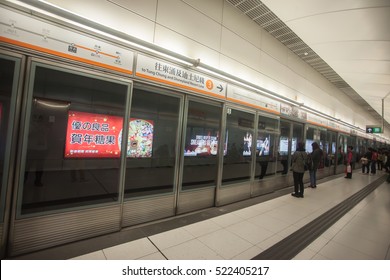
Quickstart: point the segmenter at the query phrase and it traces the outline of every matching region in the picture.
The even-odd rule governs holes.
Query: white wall
[[[363,128],[368,123],[376,123],[376,121],[360,107],[355,104],[322,76],[254,22],[224,0],[74,0],[49,0],[49,2],[103,24],[194,59],[200,58],[203,63],[208,64],[279,94],[306,104],[313,108],[332,116]]]

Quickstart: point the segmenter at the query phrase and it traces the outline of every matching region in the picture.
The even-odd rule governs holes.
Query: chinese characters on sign
[[[65,158],[96,157],[94,158],[119,157],[120,155],[120,143],[119,138],[122,130],[123,122],[122,117],[73,111],[69,111],[68,118],[66,141],[65,148]]]

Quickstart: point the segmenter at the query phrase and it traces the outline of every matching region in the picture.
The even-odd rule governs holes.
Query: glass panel
[[[14,92],[16,92],[16,87],[14,87],[14,81],[18,79],[18,76],[16,72],[16,62],[8,59],[0,58],[0,104],[0,169],[1,199],[0,197],[1,205],[1,213],[0,221],[3,222],[4,220],[5,200],[7,184],[8,164],[9,143],[7,145],[7,139],[9,134],[12,130],[12,121],[10,124],[10,114],[13,109],[14,103],[13,101],[11,105],[11,100]]]
[[[222,182],[227,183],[245,181],[249,180],[251,175],[251,169],[252,155],[255,151],[252,147],[254,130],[254,115],[252,114],[230,109],[228,109],[225,143],[226,149],[226,154],[224,158],[223,177]]]
[[[293,134],[292,141],[291,154],[292,154],[296,151],[297,145],[297,143],[304,143],[303,138],[303,126],[302,124],[298,124],[294,123],[293,126]]]
[[[120,172],[120,149],[122,140],[121,133],[127,97],[129,86],[93,77],[85,76],[60,70],[35,66],[35,78],[32,90],[28,130],[24,167],[24,177],[21,209],[21,214],[26,214],[100,203],[113,202],[118,201],[118,196]]]
[[[217,172],[217,159],[220,124],[222,109],[223,108],[191,101],[189,103],[185,144],[183,176],[182,189],[185,190],[199,187],[210,186],[216,186]]]
[[[129,144],[127,155],[125,186],[125,198],[154,194],[173,192],[178,127],[180,100],[179,98],[156,93],[139,89],[134,89],[132,99],[131,117],[129,127]]]
[[[287,174],[288,172],[288,161],[289,149],[291,149],[291,147],[289,147],[289,142],[291,131],[291,123],[285,121],[281,121],[280,124],[280,136],[278,146],[279,144],[278,151],[278,160],[279,164],[277,166],[277,172],[279,172],[282,174]]]
[[[328,152],[328,148],[327,135],[327,131],[325,130],[320,130],[319,133],[319,144],[320,148],[322,151],[322,156],[321,161],[319,167],[319,169],[321,169],[325,167],[325,164]]]
[[[305,148],[307,153],[311,153],[313,149],[312,148],[312,144],[313,142],[317,142],[316,139],[315,135],[316,133],[316,129],[312,127],[307,127],[306,136],[306,141]]]
[[[324,163],[329,165],[327,166],[333,166],[337,163],[336,158],[336,133],[334,132],[328,132],[328,138],[329,148],[327,152],[327,157],[328,163]]]
[[[256,165],[255,178],[263,179],[265,175],[266,176],[274,175],[276,172],[276,160],[277,156],[276,154],[275,143],[278,135],[279,129],[279,120],[260,116],[258,124],[258,132],[256,146],[256,160],[257,164]]]
[[[346,152],[347,142],[346,136],[342,135],[339,135],[339,144],[337,154],[337,165],[343,165],[344,163],[344,156]]]

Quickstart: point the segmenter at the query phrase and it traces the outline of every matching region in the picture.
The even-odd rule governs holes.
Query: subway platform
[[[335,260],[390,260],[390,184],[386,182],[387,173],[379,170],[376,175],[367,175],[355,170],[352,179],[345,179],[343,174],[319,180],[316,189],[305,188],[304,198],[297,198],[290,195],[292,187],[277,192],[229,205],[207,209],[202,211],[125,229],[119,232],[16,257],[13,259],[34,260],[162,260],[247,260],[255,259]]]

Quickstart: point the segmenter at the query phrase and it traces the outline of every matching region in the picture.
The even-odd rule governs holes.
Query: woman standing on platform
[[[346,159],[346,174],[345,178],[352,179],[352,173],[353,155],[353,148],[352,146],[348,146],[347,150]]]
[[[292,167],[294,183],[294,191],[291,195],[295,197],[299,197],[303,198],[305,196],[303,195],[304,191],[303,178],[305,170],[305,164],[307,161],[308,154],[305,152],[305,148],[304,144],[300,142],[300,143],[297,144],[297,148],[292,157]]]
[[[371,160],[372,154],[372,149],[369,147],[367,150],[367,151],[361,159],[362,165],[362,173],[368,175],[370,171]],[[364,171],[366,170],[367,172]]]

